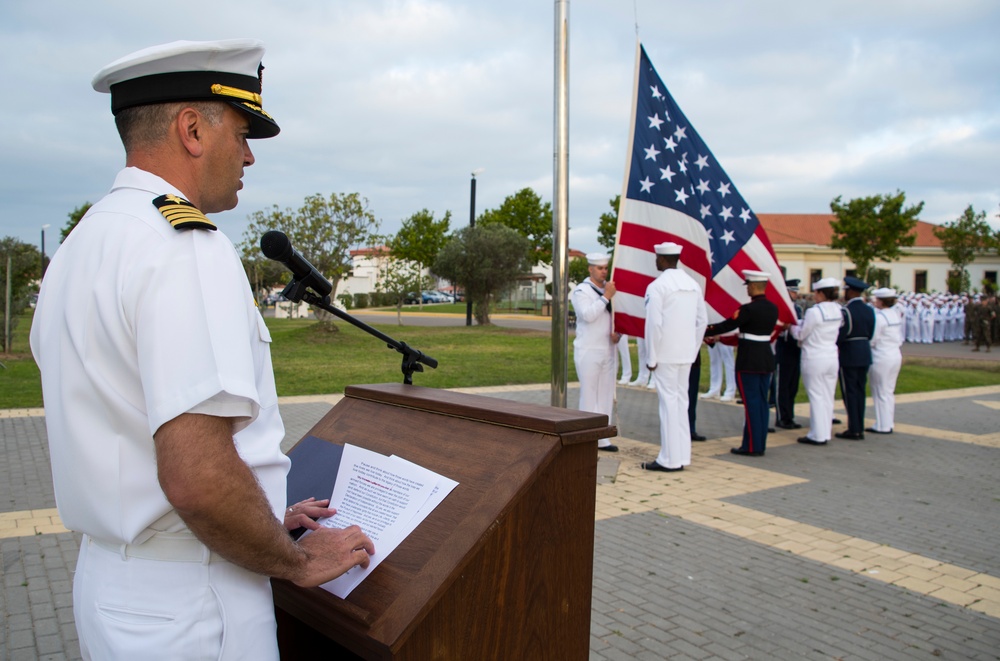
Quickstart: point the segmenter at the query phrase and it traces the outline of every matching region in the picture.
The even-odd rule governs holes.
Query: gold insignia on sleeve
[[[199,210],[191,202],[172,194],[156,197],[152,202],[176,230],[193,229],[216,230],[217,226],[213,223]]]

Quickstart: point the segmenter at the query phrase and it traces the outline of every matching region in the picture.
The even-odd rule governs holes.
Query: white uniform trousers
[[[196,660],[269,661],[278,659],[274,610],[269,579],[251,572],[205,552],[202,561],[169,561],[130,557],[125,552],[100,545],[85,535],[80,550],[73,585],[74,616],[84,659],[113,660]]]
[[[691,448],[690,425],[688,415],[688,382],[691,364],[672,364],[660,363],[651,373],[656,385],[659,407],[661,449],[655,461],[663,467],[674,468],[691,464]]]
[[[933,343],[934,339],[934,319],[932,315],[928,317],[921,317],[920,323],[921,325],[921,343]]]
[[[807,436],[813,440],[823,442],[829,441],[832,436],[832,425],[834,401],[839,365],[836,355],[826,358],[810,356],[804,352],[801,361],[801,371],[802,381],[808,396],[810,407],[810,428]]]
[[[645,338],[637,337],[636,340],[638,360],[638,374],[635,380],[628,385],[644,387],[650,383],[651,377],[648,367],[646,344]]]
[[[734,347],[717,342],[709,347],[710,381],[708,393],[721,395],[726,398],[735,397],[736,388]],[[725,377],[725,392],[722,391],[723,385],[723,377]]]
[[[896,351],[888,355],[883,355],[873,352],[873,362],[869,372],[869,381],[874,404],[875,418],[874,430],[884,432],[892,431],[894,424],[894,409],[895,401],[894,392],[901,365],[901,354]]]
[[[616,379],[616,356],[614,347],[609,344],[606,348],[580,348],[574,350],[574,361],[580,388],[579,410],[608,415],[609,426],[615,424],[613,414]],[[598,447],[606,447],[612,443],[606,438],[598,440]]]
[[[625,383],[631,380],[632,374],[632,364],[629,345],[629,335],[622,334],[617,345],[617,349],[618,361],[621,367],[621,376],[620,381]]]

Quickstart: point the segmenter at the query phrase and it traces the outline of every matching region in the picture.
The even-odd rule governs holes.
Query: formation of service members
[[[966,344],[977,342],[976,350],[984,344],[988,348],[1000,340],[1000,326],[997,321],[1000,313],[995,293],[978,294],[930,294],[910,292],[898,295],[896,306],[897,313],[903,321],[904,341],[908,343],[928,343],[961,341]]]
[[[630,372],[624,372],[618,384],[654,388],[658,392],[661,448],[656,460],[640,464],[644,470],[669,472],[681,470],[691,462],[691,441],[706,440],[695,429],[698,382],[691,370],[700,368],[700,344],[723,346],[716,338],[738,330],[735,364],[739,396],[746,410],[742,444],[730,451],[737,455],[764,456],[771,404],[776,408],[775,427],[801,429],[794,417],[794,403],[801,380],[810,401],[809,429],[797,442],[820,447],[835,438],[858,441],[865,439],[865,433],[892,434],[894,425],[895,389],[902,362],[901,347],[904,342],[975,341],[973,352],[1000,342],[1000,308],[995,294],[957,295],[900,294],[886,286],[871,291],[868,303],[863,296],[870,284],[854,277],[820,279],[812,284],[812,302],[807,307],[799,302],[799,279],[784,281],[796,314],[796,323],[778,325],[778,307],[765,297],[769,276],[766,272],[743,270],[749,300],[731,318],[709,326],[702,288],[679,267],[682,246],[668,242],[653,247],[659,276],[646,288],[645,338],[638,338],[640,372],[636,381],[629,383]],[[587,255],[592,276],[575,288],[572,294],[578,320],[575,360],[581,384],[581,409],[612,414],[616,368],[615,353],[623,346],[612,329],[611,300],[615,292],[614,283],[607,281],[607,255]],[[839,381],[847,416],[847,429],[834,434],[834,398]],[[874,425],[864,428],[866,393],[869,382],[874,405]],[[719,398],[722,380],[714,375],[711,386],[699,399]],[[604,438],[599,449],[618,450]],[[714,363],[721,374],[724,362],[721,357]],[[844,303],[837,301],[842,287]]]

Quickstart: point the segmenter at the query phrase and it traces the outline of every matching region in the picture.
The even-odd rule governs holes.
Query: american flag
[[[779,306],[779,323],[796,319],[774,252],[762,226],[704,142],[676,104],[639,43],[635,78],[633,120],[629,158],[619,212],[612,278],[617,289],[614,301],[616,331],[643,338],[644,334],[644,297],[647,286],[657,275],[653,245],[671,240],[683,246],[679,263],[704,289],[710,324],[732,316],[733,312],[748,299],[741,271],[748,268],[770,273],[767,296]]]

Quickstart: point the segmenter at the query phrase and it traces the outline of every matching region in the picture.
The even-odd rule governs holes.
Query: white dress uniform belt
[[[209,549],[191,533],[167,533],[161,532],[155,534],[141,544],[126,544],[110,542],[87,536],[91,544],[110,552],[120,554],[123,559],[134,558],[170,562],[189,562],[206,564],[222,561],[222,557]]]
[[[746,333],[739,333],[739,339],[758,342],[771,342],[771,335],[762,335]]]

